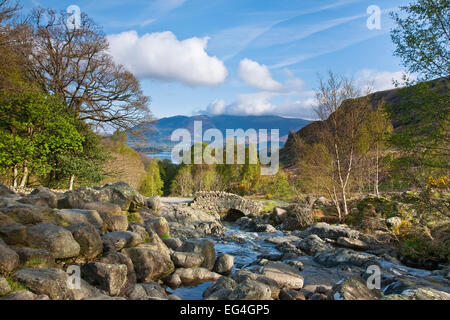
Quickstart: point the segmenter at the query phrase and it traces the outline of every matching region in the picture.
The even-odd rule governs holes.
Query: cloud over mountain
[[[190,86],[208,85],[209,86],[218,85],[226,81],[228,72],[223,62],[216,57],[209,56],[206,50],[209,37],[199,38],[195,37],[183,40],[178,40],[176,36],[170,31],[163,32],[149,33],[139,36],[136,31],[130,31],[108,36],[108,40],[110,44],[110,52],[116,62],[123,65],[141,79],[156,79],[166,81],[170,81],[181,82]]]
[[[266,65],[262,65],[255,61],[248,59],[242,59],[240,63],[238,74],[241,80],[253,87],[260,90],[271,92],[279,92],[283,90],[283,85],[273,79],[271,73]]]

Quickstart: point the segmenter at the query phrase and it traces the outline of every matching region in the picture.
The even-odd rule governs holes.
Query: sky
[[[220,115],[276,115],[293,118],[314,119],[314,92],[320,76],[325,76],[330,71],[351,77],[359,84],[373,83],[374,92],[393,88],[393,79],[400,79],[403,71],[399,58],[392,56],[395,49],[390,37],[390,30],[395,25],[388,14],[409,2],[405,0],[185,0],[82,0],[22,0],[24,14],[37,5],[65,11],[69,6],[76,5],[103,27],[110,44],[110,53],[116,62],[122,64],[140,79],[145,94],[151,97],[150,109],[154,117],[159,118],[180,115],[192,116],[197,114]],[[376,13],[379,9],[379,20]]]

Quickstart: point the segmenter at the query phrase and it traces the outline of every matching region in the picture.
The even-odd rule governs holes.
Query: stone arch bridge
[[[196,193],[194,201],[191,205],[193,208],[205,211],[219,214],[226,221],[230,221],[232,222],[242,217],[252,215],[258,215],[262,208],[262,204],[256,201],[250,200],[234,194],[224,192],[205,191]]]

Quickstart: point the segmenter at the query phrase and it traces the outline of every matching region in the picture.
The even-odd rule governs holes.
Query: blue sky
[[[104,27],[111,44],[111,53],[116,61],[124,65],[141,79],[145,93],[152,98],[151,111],[158,118],[176,115],[191,115],[200,113],[217,114],[274,114],[289,117],[313,118],[314,89],[317,84],[318,74],[325,74],[328,70],[354,77],[361,84],[372,80],[375,91],[392,88],[392,79],[400,79],[402,68],[398,58],[393,56],[394,47],[391,42],[389,32],[393,25],[388,13],[409,2],[405,0],[166,0],[138,0],[124,1],[114,0],[78,1],[22,0],[25,12],[38,5],[64,10],[70,5],[77,5],[100,25]],[[367,24],[370,15],[366,12],[370,5],[377,5],[381,11],[381,29],[368,29]]]

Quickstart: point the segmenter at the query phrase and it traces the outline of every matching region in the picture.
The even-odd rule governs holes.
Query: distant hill
[[[280,163],[286,168],[295,167],[294,143],[295,137],[298,137],[307,143],[313,143],[317,142],[324,125],[324,121],[315,121],[302,128],[297,132],[290,135],[284,146],[280,151]],[[368,96],[370,108],[374,110],[382,103],[390,106],[395,114],[396,107],[402,103],[404,98],[400,93],[401,88],[397,89],[389,90],[374,93]],[[448,94],[449,84],[450,82],[448,78],[441,78],[430,82],[433,88],[436,88],[441,91],[443,95]],[[347,100],[342,103],[339,112],[343,112],[353,105]],[[395,130],[399,126],[395,118],[392,123]],[[413,116],[411,121],[414,121]]]
[[[290,132],[295,132],[309,124],[309,120],[290,118],[285,118],[277,116],[231,116],[227,115],[213,116],[200,115],[191,117],[183,116],[178,116],[163,118],[150,126],[135,128],[141,131],[144,138],[138,141],[130,137],[128,143],[137,150],[142,152],[153,153],[164,151],[170,151],[174,144],[170,139],[173,131],[180,128],[189,130],[193,134],[194,121],[202,121],[203,132],[213,128],[220,130],[225,138],[226,134],[226,129],[240,129],[247,130],[252,128],[256,130],[263,129],[271,130],[272,129],[280,129],[280,146],[284,145]],[[270,139],[270,130],[268,133]]]

